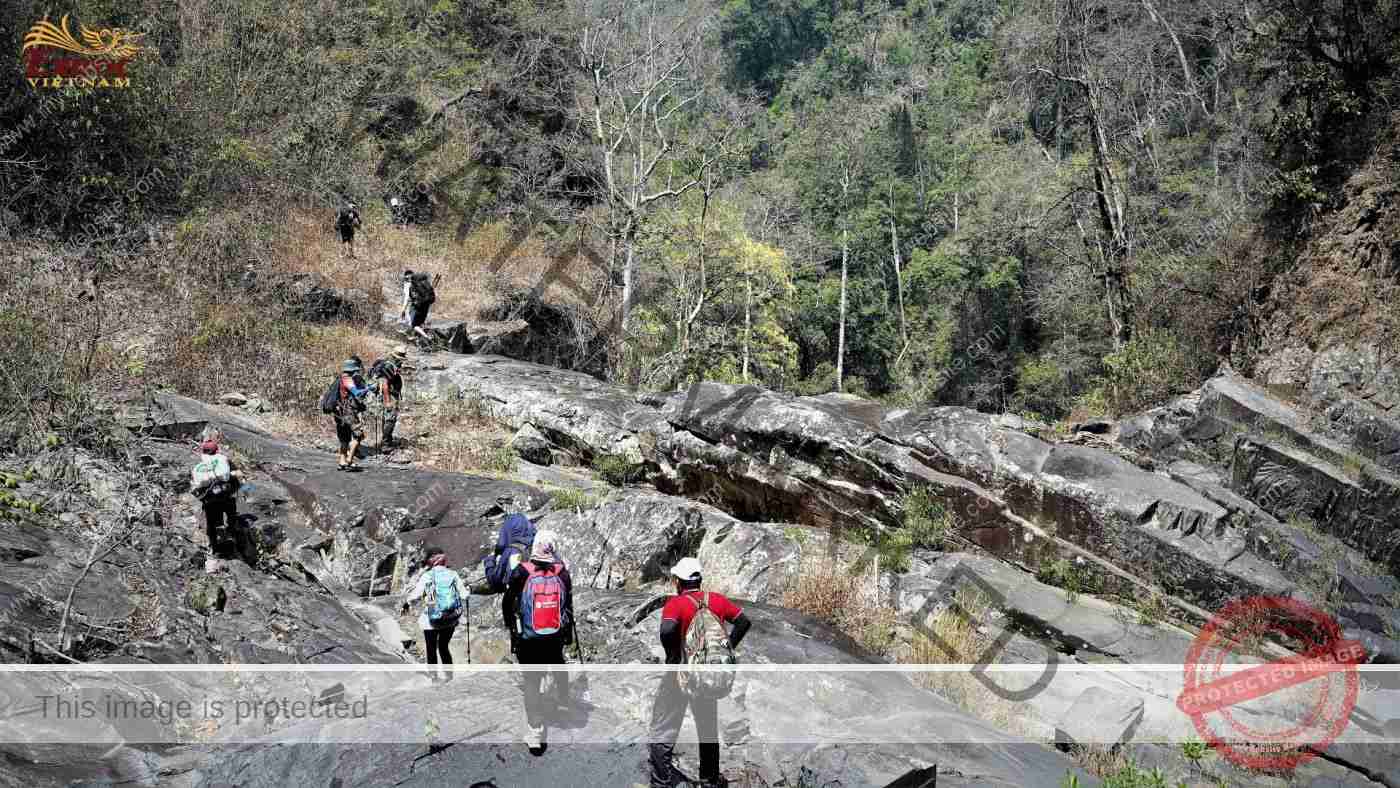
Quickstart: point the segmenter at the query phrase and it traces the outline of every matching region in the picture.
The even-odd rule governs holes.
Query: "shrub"
[[[923,485],[911,490],[904,498],[904,527],[910,536],[912,546],[930,549],[941,549],[945,539],[955,531],[956,521],[953,514],[931,488]]]
[[[1068,603],[1074,604],[1081,593],[1094,593],[1094,588],[1091,576],[1077,564],[1065,558],[1059,558],[1040,567],[1036,574],[1036,579],[1043,583],[1065,589]]]
[[[580,489],[570,487],[557,489],[552,496],[552,501],[556,509],[563,510],[579,511],[596,508],[600,503],[599,499]]]
[[[623,487],[629,483],[638,481],[643,477],[645,469],[642,464],[633,462],[624,456],[603,453],[596,456],[591,465],[604,481],[615,487]]]
[[[890,652],[896,640],[896,613],[893,608],[878,602],[877,579],[871,574],[862,572],[827,558],[817,558],[804,563],[794,575],[783,595],[783,606],[822,620],[848,635],[863,647],[876,654],[884,655]]]
[[[502,474],[512,474],[516,472],[519,459],[512,447],[507,443],[498,443],[492,445],[487,451],[482,467],[486,470]]]
[[[1104,357],[1104,375],[1101,383],[1086,396],[1090,401],[1101,402],[1114,415],[1136,412],[1164,402],[1176,393],[1185,391],[1195,386],[1200,376],[1198,363],[1174,334],[1166,330],[1146,329],[1135,335],[1122,349]]]

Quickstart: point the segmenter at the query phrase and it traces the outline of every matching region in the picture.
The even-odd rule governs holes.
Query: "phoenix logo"
[[[46,18],[36,23],[24,36],[21,51],[26,60],[28,80],[33,87],[130,87],[130,82],[124,67],[142,49],[135,43],[144,35],[120,28],[93,29],[80,24],[81,40],[70,31],[69,15],[64,15],[57,26]],[[64,51],[74,53],[77,57],[63,56]]]

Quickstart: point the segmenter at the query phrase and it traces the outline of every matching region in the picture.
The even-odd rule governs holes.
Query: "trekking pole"
[[[587,664],[582,647],[581,640],[577,631],[577,627],[576,620],[572,620],[571,625],[576,651],[580,664]]]

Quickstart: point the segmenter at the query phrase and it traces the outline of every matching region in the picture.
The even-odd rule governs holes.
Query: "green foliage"
[[[1165,401],[1175,394],[1188,390],[1196,384],[1198,376],[1198,363],[1172,332],[1159,329],[1147,329],[1137,334],[1120,350],[1110,354],[1103,359],[1105,373],[1101,383],[1089,392],[1089,397],[1106,405],[1111,414],[1118,415],[1139,411]]]
[[[556,490],[552,496],[552,503],[556,509],[567,511],[581,511],[596,508],[601,500],[578,488],[567,487]]]
[[[1193,738],[1185,740],[1181,744],[1181,750],[1184,758],[1194,765],[1199,766],[1200,762],[1204,759],[1209,752],[1210,748],[1205,742]]]
[[[1044,564],[1037,570],[1036,577],[1040,582],[1065,589],[1068,603],[1074,604],[1081,593],[1093,593],[1096,589],[1091,575],[1076,563],[1064,558],[1060,558]]]
[[[918,486],[905,495],[903,502],[904,511],[903,524],[913,547],[932,549],[942,549],[945,539],[956,530],[956,521],[952,513],[930,487]]]
[[[623,455],[607,454],[599,454],[593,459],[592,466],[602,479],[614,487],[624,487],[628,484],[641,480],[645,474],[645,465],[633,462]]]
[[[513,448],[507,442],[492,445],[489,449],[483,463],[483,470],[506,475],[515,473],[518,467],[519,459]]]
[[[1118,771],[1107,775],[1103,778],[1102,785],[1106,788],[1168,788],[1169,784],[1166,776],[1159,767],[1149,771],[1141,768],[1134,764],[1128,764]]]
[[[1163,623],[1168,612],[1168,607],[1163,595],[1154,592],[1135,599],[1135,605],[1138,615],[1137,620],[1140,625],[1148,627],[1156,627]]]

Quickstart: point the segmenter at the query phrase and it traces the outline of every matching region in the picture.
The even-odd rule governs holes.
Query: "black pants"
[[[205,498],[202,503],[206,522],[206,532],[211,552],[215,551],[218,544],[217,531],[225,522],[231,538],[237,522],[237,516],[236,498],[232,495]]]
[[[540,687],[547,672],[541,671],[521,672],[522,679],[525,711],[528,724],[537,727],[547,722],[549,717],[553,716],[554,704],[567,705],[568,698],[569,676],[566,669],[548,672],[554,678],[556,697],[548,699],[541,698]],[[564,640],[562,634],[529,640],[521,640],[517,648],[517,658],[520,665],[562,665],[566,662],[563,654]]]
[[[417,328],[423,326],[427,320],[431,305],[423,304],[412,304],[410,311],[410,328]]]
[[[675,672],[663,675],[653,707],[649,749],[650,771],[650,785],[654,788],[671,788],[681,780],[673,766],[674,747],[688,706],[693,712],[699,740],[700,768],[699,777],[701,781],[717,782],[720,776],[717,701],[690,697],[680,688]]]
[[[438,664],[439,656],[442,664],[453,664],[449,647],[450,641],[455,631],[455,625],[450,627],[443,627],[424,630],[424,634],[427,664],[432,665]]]

